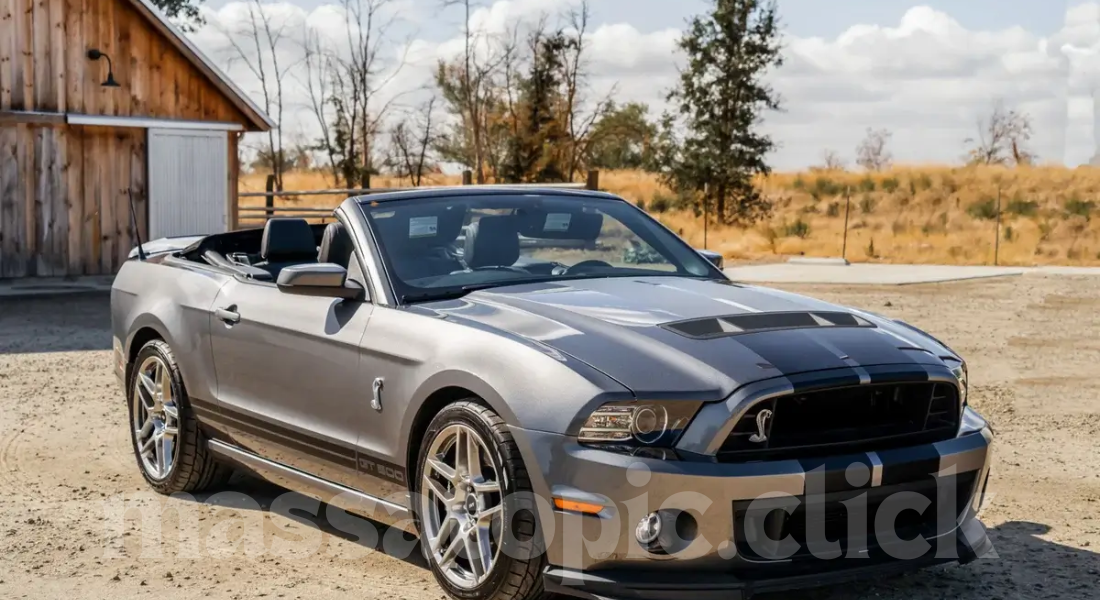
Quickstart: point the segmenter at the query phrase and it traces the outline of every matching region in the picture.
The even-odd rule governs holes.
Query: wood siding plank
[[[17,149],[19,168],[19,179],[16,192],[17,196],[22,199],[21,203],[17,201],[22,219],[23,230],[22,241],[22,258],[24,263],[23,274],[28,275],[34,275],[34,257],[36,253],[35,220],[36,213],[34,203],[36,146],[33,133],[29,126],[20,125],[16,127],[17,138]]]
[[[46,264],[45,256],[48,252],[46,247],[50,241],[48,237],[49,206],[48,199],[50,193],[48,175],[49,148],[47,147],[46,130],[42,128],[29,130],[33,141],[33,178],[29,180],[32,186],[33,201],[31,205],[32,209],[28,217],[27,224],[28,238],[33,242],[32,265],[32,274],[39,276],[48,276],[53,274]]]
[[[4,0],[0,5],[0,110],[10,109],[12,98],[12,78],[14,67],[13,56],[17,56],[16,44],[18,40],[14,13],[15,7],[14,0]],[[0,274],[4,269],[0,267]]]
[[[66,272],[70,275],[79,275],[84,273],[83,258],[85,254],[84,232],[85,228],[84,216],[83,185],[83,139],[81,127],[68,128],[65,138],[66,157],[65,166],[67,218]]]
[[[83,130],[84,174],[85,182],[84,193],[84,231],[85,247],[84,274],[100,273],[102,242],[100,211],[102,192],[104,182],[99,168],[100,160],[96,160],[106,149],[102,143],[102,137],[87,127]]]
[[[15,7],[14,15],[16,34],[14,38],[13,68],[12,85],[12,108],[16,110],[34,110],[34,59],[33,20],[34,0],[12,0]]]
[[[64,79],[66,111],[80,113],[84,112],[84,96],[86,53],[84,21],[87,0],[65,0],[64,29],[65,68]]]
[[[66,98],[67,94],[65,39],[66,29],[64,17],[67,0],[49,0],[49,16],[50,78],[50,94],[53,105],[52,109],[58,112],[65,112],[67,108]]]
[[[24,227],[21,210],[24,199],[18,188],[21,178],[18,148],[19,137],[17,127],[0,127],[0,277],[17,277],[22,275],[25,261],[21,251]]]
[[[34,87],[33,92],[33,104],[34,110],[54,110],[54,100],[51,96],[52,87],[50,35],[50,23],[49,4],[48,0],[30,0],[32,4],[34,65],[33,76]]]

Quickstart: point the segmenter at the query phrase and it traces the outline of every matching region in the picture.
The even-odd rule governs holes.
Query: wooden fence
[[[301,217],[314,222],[325,223],[333,219],[332,214],[334,207],[310,206],[275,206],[275,199],[282,197],[301,197],[334,196],[346,198],[372,194],[420,189],[449,189],[457,186],[423,186],[416,188],[375,188],[304,190],[294,191],[274,189],[274,176],[268,176],[267,191],[261,192],[238,192],[238,199],[263,197],[265,201],[263,206],[252,206],[238,205],[233,225],[234,229],[244,226],[259,226],[272,217]],[[512,184],[506,184],[510,187],[526,187],[599,190],[599,171],[593,170],[587,173],[586,181],[582,183]],[[466,170],[463,174],[463,186],[472,185],[472,173]]]

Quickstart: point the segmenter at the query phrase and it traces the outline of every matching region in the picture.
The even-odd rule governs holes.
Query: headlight
[[[952,373],[955,375],[959,382],[961,406],[967,406],[968,387],[968,378],[967,367],[965,363],[961,363],[960,365],[952,369]]]
[[[594,444],[605,444],[668,448],[674,445],[700,408],[701,402],[686,401],[640,402],[606,403],[590,415],[580,430],[578,439],[581,443]]]

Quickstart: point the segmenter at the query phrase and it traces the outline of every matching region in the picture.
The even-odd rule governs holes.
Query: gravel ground
[[[91,295],[0,301],[0,598],[275,598],[439,598],[443,595],[413,551],[403,558],[372,550],[373,544],[330,528],[316,529],[307,514],[271,504],[281,489],[237,477],[229,486],[260,501],[251,511],[222,496],[167,500],[149,493],[137,470],[126,430],[125,406],[111,372],[107,297]],[[928,330],[969,358],[973,404],[990,419],[998,433],[990,501],[982,516],[992,535],[997,556],[963,567],[944,567],[883,581],[783,595],[795,599],[1071,598],[1094,599],[1100,592],[1100,277],[1026,276],[981,281],[901,287],[784,286],[790,289],[905,319]],[[244,522],[261,524],[267,552],[255,555],[244,542]],[[207,551],[191,556],[188,534],[179,534],[185,516],[198,526]],[[140,528],[140,514],[159,514],[167,506],[161,528]],[[156,533],[163,533],[160,544],[142,543]],[[284,548],[308,548],[298,556]]]

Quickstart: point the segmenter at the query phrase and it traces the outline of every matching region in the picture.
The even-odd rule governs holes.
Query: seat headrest
[[[318,263],[334,263],[347,268],[350,263],[351,256],[354,250],[351,238],[343,224],[336,222],[327,225],[324,231],[318,255]]]
[[[375,229],[385,246],[391,250],[405,250],[420,251],[432,248],[444,247],[455,242],[460,233],[465,220],[466,212],[463,207],[443,208],[431,206],[429,207],[403,207],[390,217],[372,219]]]
[[[269,262],[280,261],[313,260],[317,255],[317,245],[312,229],[305,219],[297,218],[272,218],[265,224],[261,245],[261,257]]]
[[[513,266],[520,256],[519,238],[515,216],[486,216],[467,228],[464,251],[464,260],[470,269],[488,266]]]

